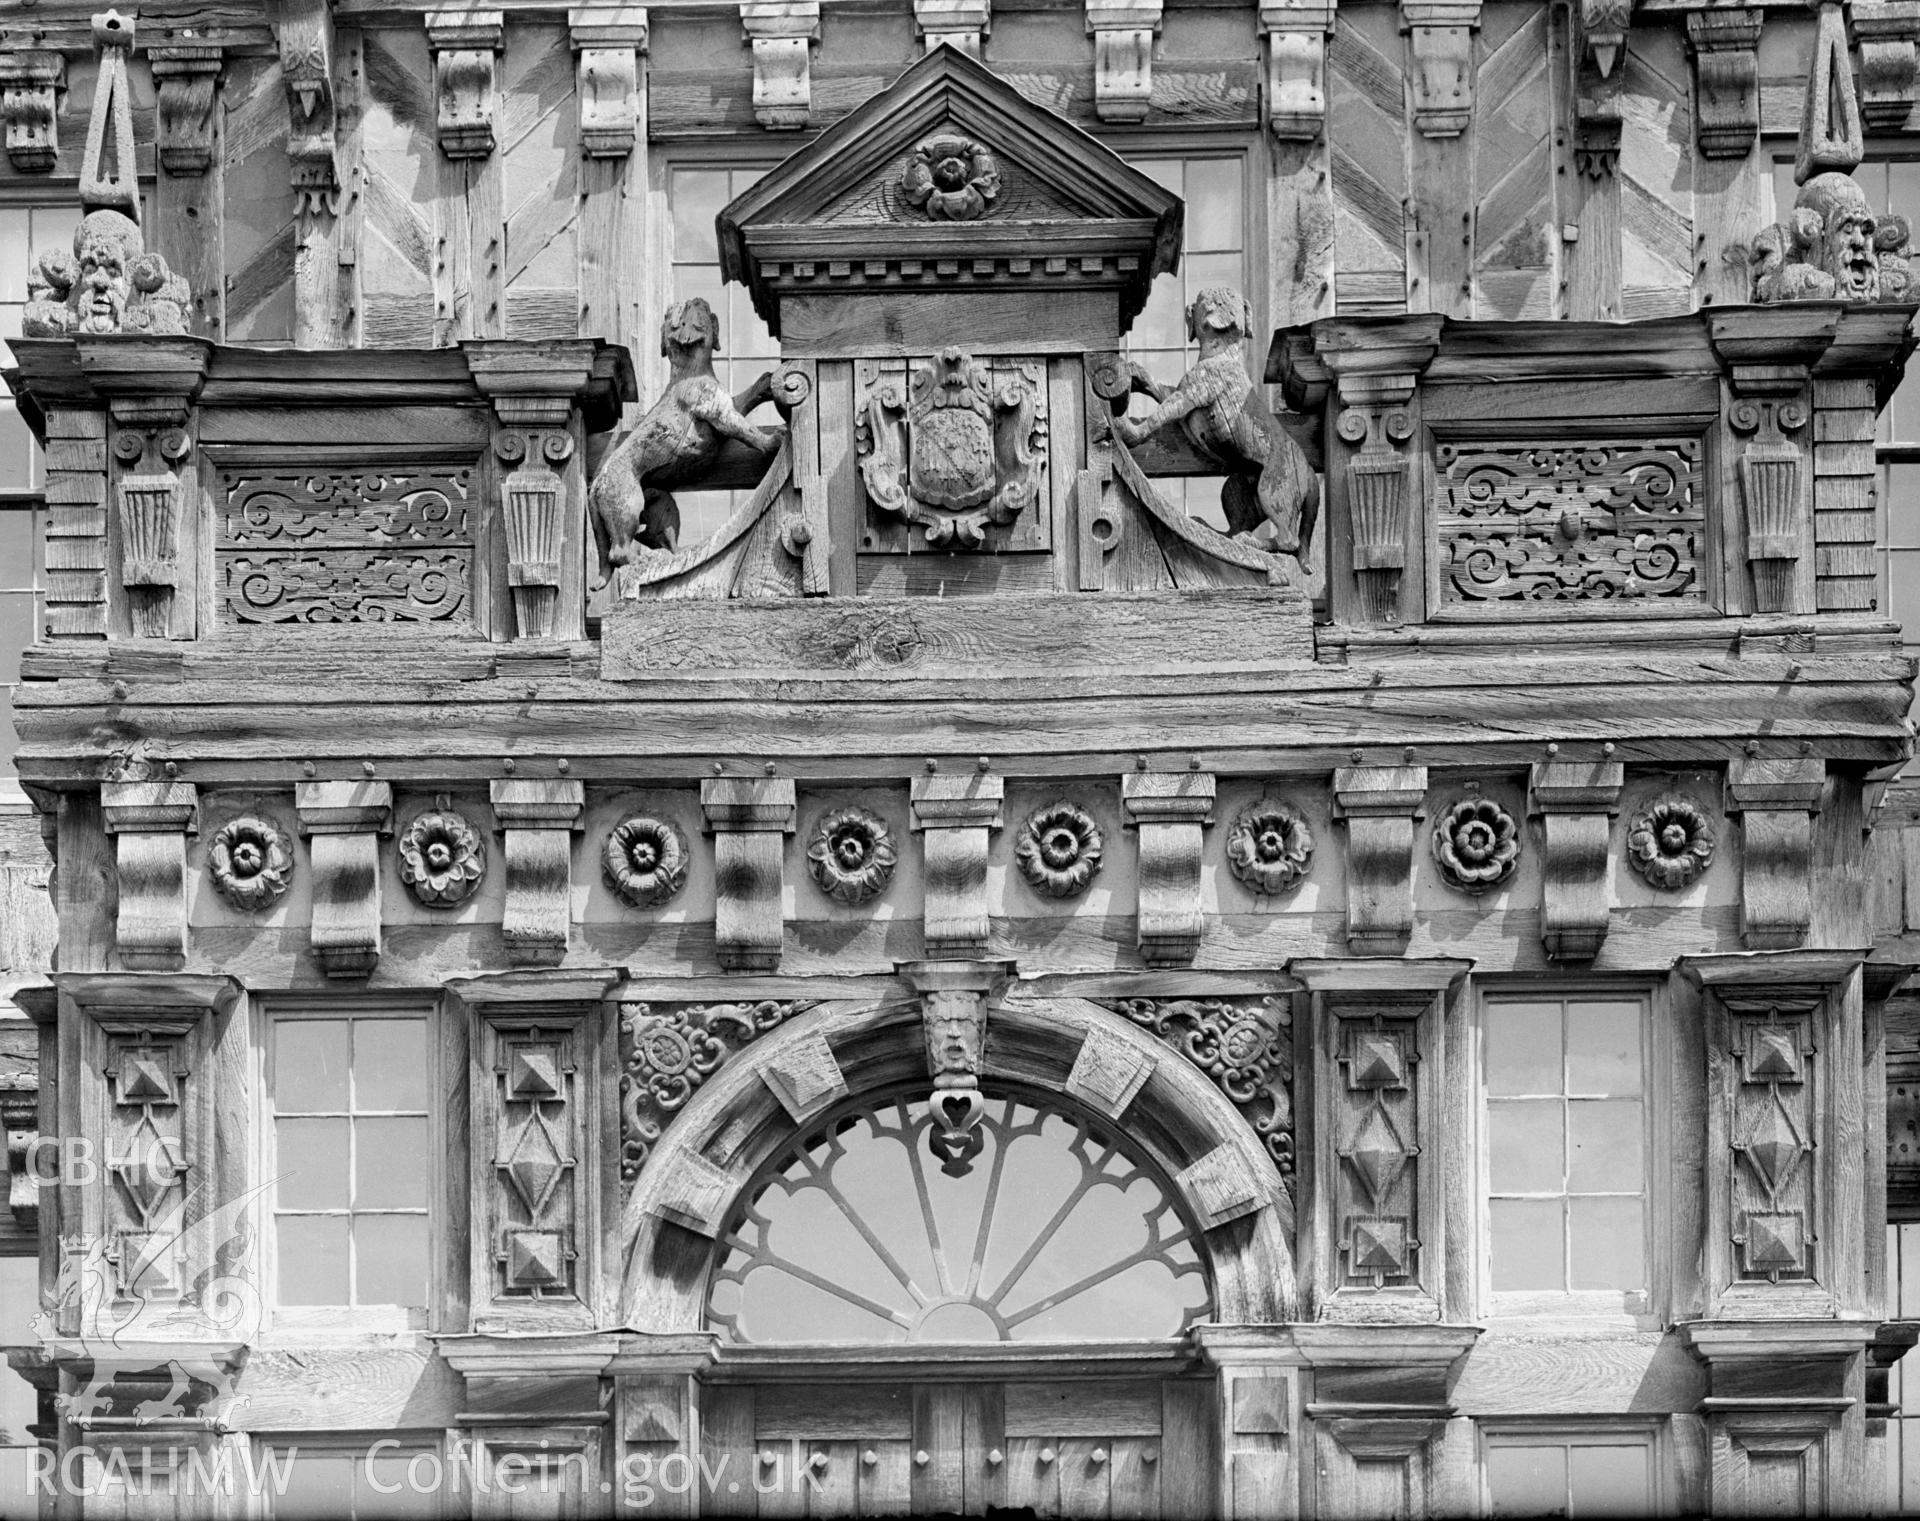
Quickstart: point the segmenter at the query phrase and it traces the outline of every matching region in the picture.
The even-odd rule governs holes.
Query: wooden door
[[[1219,1440],[1211,1380],[1142,1378],[1010,1382],[945,1380],[893,1383],[719,1385],[703,1390],[703,1512],[711,1514],[775,1516],[983,1514],[990,1508],[1030,1508],[1037,1516],[1079,1518],[1203,1517],[1215,1514]]]

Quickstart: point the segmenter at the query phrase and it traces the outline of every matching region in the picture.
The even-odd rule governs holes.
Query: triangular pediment
[[[777,333],[780,275],[798,266],[924,260],[982,271],[1015,260],[1072,259],[1091,271],[1103,260],[1128,317],[1138,310],[1155,275],[1177,267],[1182,201],[1062,116],[1028,99],[991,69],[953,48],[942,45],[910,68],[885,89],[777,167],[720,212],[718,227],[723,275],[750,287],[757,307]]]

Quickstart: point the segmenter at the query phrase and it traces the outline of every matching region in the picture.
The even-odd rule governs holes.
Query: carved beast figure
[[[1222,498],[1230,533],[1250,535],[1265,522],[1273,524],[1272,548],[1306,560],[1318,507],[1318,483],[1302,449],[1274,418],[1247,368],[1245,344],[1253,323],[1250,305],[1239,291],[1216,286],[1201,291],[1186,310],[1187,332],[1200,346],[1200,359],[1170,393],[1137,369],[1132,384],[1155,399],[1156,409],[1144,419],[1117,418],[1113,427],[1123,443],[1136,446],[1172,422],[1179,422],[1187,438],[1201,454],[1220,463],[1226,476]]]
[[[645,548],[671,550],[677,546],[680,519],[671,488],[696,486],[715,467],[726,439],[737,439],[765,455],[779,447],[779,433],[750,424],[744,415],[772,397],[771,376],[764,374],[737,397],[729,397],[714,375],[713,358],[720,341],[719,323],[707,302],[697,297],[672,305],[662,322],[661,352],[671,362],[670,383],[658,401],[606,457],[593,482],[589,498],[603,567],[609,576],[614,566],[630,563],[636,543]]]

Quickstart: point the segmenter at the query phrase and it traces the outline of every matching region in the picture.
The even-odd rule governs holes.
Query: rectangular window
[[[264,1480],[260,1487],[270,1496],[272,1521],[376,1521],[380,1518],[429,1517],[439,1514],[438,1491],[451,1488],[437,1447],[396,1445],[390,1440],[381,1440],[379,1452],[372,1451],[376,1438],[368,1437],[365,1446],[317,1450],[296,1442],[260,1449],[254,1470]]]
[[[429,1106],[427,1020],[424,1015],[302,1013],[278,1014],[272,1021],[269,1067],[272,1125],[277,1304],[283,1307],[380,1306],[422,1309],[427,1305],[432,1135]]]
[[[1644,1310],[1648,1285],[1649,1107],[1646,1088],[1649,1006],[1645,997],[1529,997],[1489,998],[1482,1015],[1490,1286],[1495,1309],[1523,1313],[1527,1297],[1591,1296],[1594,1309]]]
[[[715,376],[730,395],[737,395],[761,373],[779,364],[779,345],[755,310],[745,286],[721,282],[715,218],[723,207],[758,181],[769,167],[714,166],[670,166],[667,172],[673,302],[703,297],[719,320],[721,340],[715,359]],[[750,493],[722,491],[674,493],[681,517],[680,545],[699,544],[725,521]],[[770,427],[778,420],[771,410],[753,420]]]
[[[1136,156],[1131,165],[1186,202],[1180,272],[1156,280],[1147,304],[1125,338],[1126,352],[1164,386],[1172,389],[1198,355],[1185,330],[1185,310],[1199,290],[1224,285],[1255,299],[1250,274],[1246,156],[1236,153],[1174,157]],[[1217,529],[1225,530],[1218,477],[1160,480],[1157,484],[1166,499]],[[1264,365],[1264,345],[1257,309],[1251,362]],[[1140,396],[1131,409],[1137,416],[1151,410],[1151,402]]]
[[[1653,1438],[1650,1431],[1558,1433],[1519,1430],[1484,1432],[1484,1466],[1491,1513],[1494,1517],[1566,1517],[1581,1521],[1585,1518],[1650,1515],[1657,1511]]]

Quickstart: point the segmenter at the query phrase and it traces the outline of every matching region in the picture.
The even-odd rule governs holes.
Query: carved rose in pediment
[[[980,218],[1000,193],[998,166],[991,151],[973,140],[957,135],[940,135],[918,145],[903,172],[901,186],[903,198],[935,220],[969,221]]]

